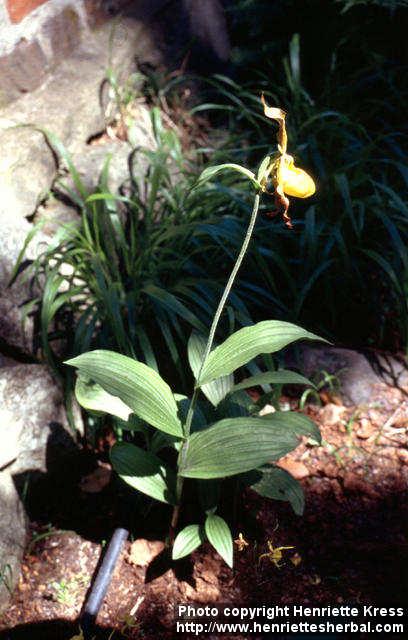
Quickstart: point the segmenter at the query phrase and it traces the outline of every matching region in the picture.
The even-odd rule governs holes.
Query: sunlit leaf
[[[315,424],[305,415],[292,412],[276,412],[263,417],[255,417],[227,418],[200,432],[191,435],[186,446],[186,452],[180,467],[180,475],[187,477],[207,479],[224,477],[237,474],[257,468],[269,462],[276,461],[297,447],[301,436],[311,437],[319,443],[321,439],[320,432]]]
[[[234,381],[232,373],[227,376],[223,376],[207,384],[202,385],[201,389],[204,394],[213,405],[217,406],[233,388]],[[203,335],[193,332],[190,337],[188,344],[188,357],[190,366],[196,379],[198,378],[207,341]]]
[[[196,186],[201,186],[206,182],[213,179],[217,174],[226,170],[232,170],[237,172],[243,175],[250,180],[257,189],[261,188],[260,184],[256,178],[254,173],[242,166],[237,164],[230,163],[223,164],[212,166],[205,169],[200,175]]]
[[[96,350],[81,355],[68,361],[68,365],[76,367],[83,373],[100,385],[110,394],[118,397],[137,415],[153,426],[167,433],[178,436],[183,437],[182,425],[177,415],[177,405],[170,388],[156,371],[144,364],[126,356],[108,350]]]
[[[276,352],[295,341],[302,339],[324,341],[322,338],[295,325],[287,322],[271,320],[273,321],[263,321],[251,326],[242,328],[233,334],[211,352],[202,370],[199,382],[200,386],[221,376],[229,374],[238,368],[246,364],[260,354]]]
[[[231,568],[233,565],[233,539],[228,525],[223,518],[215,514],[209,514],[206,519],[205,524],[205,531],[208,539],[212,545]]]
[[[314,386],[312,382],[298,373],[281,369],[283,370],[265,372],[245,379],[233,387],[231,391],[233,393],[237,391],[267,384],[293,384]]]
[[[181,559],[194,551],[203,541],[205,537],[202,527],[196,524],[191,524],[193,525],[186,526],[183,530],[179,532],[174,542],[172,553],[173,560]]]
[[[124,421],[127,421],[132,411],[119,397],[111,395],[98,384],[91,380],[88,376],[79,374],[75,386],[75,395],[78,402],[85,410],[106,413],[117,417]]]

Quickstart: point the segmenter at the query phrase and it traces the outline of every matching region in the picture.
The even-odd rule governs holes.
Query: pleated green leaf
[[[302,414],[291,412],[278,412],[264,417],[255,417],[227,418],[202,431],[191,435],[186,446],[186,452],[180,470],[181,476],[204,479],[225,477],[245,472],[259,467],[269,462],[276,461],[297,447],[301,436],[311,437],[320,443],[321,438],[318,428],[308,417]]]
[[[233,387],[231,391],[234,392],[257,386],[261,386],[265,384],[293,384],[315,386],[312,382],[302,375],[292,371],[281,369],[283,370],[265,372],[245,379]]]
[[[81,373],[86,375],[97,383],[108,393],[119,398],[138,416],[156,428],[172,435],[183,437],[182,425],[177,415],[177,405],[170,388],[156,371],[144,364],[126,356],[108,350],[96,350],[81,355],[66,362],[71,366],[77,367]]]
[[[221,402],[232,389],[234,384],[234,379],[232,374],[223,376],[207,384],[202,385],[201,389],[204,394],[213,405],[216,406]],[[190,366],[196,380],[199,374],[202,361],[205,350],[207,340],[203,335],[193,331],[188,342],[188,357]]]
[[[188,555],[198,548],[205,538],[202,528],[196,524],[188,525],[181,531],[180,531],[175,540],[172,551],[172,559],[175,560],[180,559]]]
[[[212,166],[205,169],[200,175],[196,186],[201,186],[207,182],[211,180],[218,174],[226,170],[232,170],[241,174],[245,177],[250,180],[255,188],[260,189],[261,185],[258,181],[254,173],[242,166],[234,163],[226,163],[224,164]]]
[[[113,468],[124,481],[135,489],[159,501],[171,504],[175,504],[175,488],[176,478],[174,472],[165,466],[161,460],[156,456],[130,443],[125,443],[121,442],[114,445],[111,450],[110,457]]]
[[[118,397],[112,395],[103,389],[100,385],[96,383],[87,376],[79,374],[75,386],[75,395],[79,404],[86,410],[101,413],[107,413],[117,417],[126,422],[133,411]]]
[[[260,354],[276,352],[295,341],[302,339],[325,341],[321,338],[291,323],[271,320],[273,321],[263,321],[251,326],[242,328],[233,334],[211,352],[202,370],[199,382],[201,386],[221,376],[227,375],[247,363]]]
[[[288,501],[297,515],[302,515],[304,510],[304,497],[303,490],[299,482],[294,478],[285,470],[272,465],[267,465],[256,470],[249,472],[242,477],[243,482],[261,496],[277,500]]]
[[[209,541],[216,550],[229,566],[232,568],[233,564],[233,539],[228,525],[223,518],[214,514],[209,514],[206,519],[205,524],[205,532]]]

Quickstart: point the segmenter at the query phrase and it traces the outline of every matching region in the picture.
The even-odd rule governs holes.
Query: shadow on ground
[[[69,640],[74,636],[78,635],[79,631],[78,622],[73,623],[60,619],[35,623],[19,625],[10,630],[0,631],[0,640]],[[113,628],[106,628],[98,627],[94,630],[93,637],[96,640],[108,640],[113,631]],[[121,640],[124,636],[115,631],[114,640]]]

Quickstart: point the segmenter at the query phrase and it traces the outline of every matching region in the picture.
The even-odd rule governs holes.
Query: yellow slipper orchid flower
[[[307,198],[314,194],[316,189],[315,184],[311,176],[304,170],[295,166],[293,157],[287,153],[287,137],[285,120],[286,114],[282,109],[268,106],[262,94],[261,99],[264,109],[265,116],[275,120],[279,123],[279,127],[277,136],[279,156],[271,161],[263,180],[263,187],[266,192],[266,180],[270,176],[273,182],[275,189],[274,193],[277,209],[283,209],[283,219],[288,227],[292,229],[292,224],[288,212],[290,202],[286,196],[291,196],[301,198]]]

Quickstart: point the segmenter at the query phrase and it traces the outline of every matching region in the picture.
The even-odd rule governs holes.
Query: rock
[[[36,212],[34,223],[42,222],[43,224],[41,231],[44,236],[53,237],[56,232],[60,229],[62,225],[69,224],[80,224],[80,216],[75,208],[66,204],[60,200],[53,197],[50,197],[47,201],[39,206]]]
[[[17,459],[19,450],[19,439],[21,431],[19,428],[14,428],[16,427],[13,414],[9,409],[1,407],[0,410],[0,421],[3,440],[2,447],[0,453],[0,470],[8,466]]]
[[[15,285],[10,290],[5,287],[0,287],[0,340],[7,344],[7,347],[23,354],[33,353],[33,342],[34,324],[32,318],[28,317],[24,323],[22,306],[27,296],[27,287]]]
[[[340,422],[341,418],[344,413],[346,409],[344,406],[340,406],[336,404],[328,403],[320,412],[320,418],[325,424],[329,426],[333,426]]]
[[[14,475],[32,471],[48,472],[53,464],[67,452],[72,451],[74,446],[72,436],[68,426],[64,408],[62,391],[45,365],[34,365],[21,364],[0,369],[0,440],[2,444],[0,464],[3,469],[6,464],[9,472]]]
[[[400,410],[392,422],[392,427],[397,428],[399,428],[408,429],[408,406],[406,403],[405,406],[401,407]]]
[[[385,419],[384,415],[382,413],[375,409],[370,409],[368,412],[368,416],[371,423],[375,426],[379,428],[380,428],[384,425]]]
[[[36,222],[43,217],[44,211],[37,211],[40,203],[51,188],[63,163],[52,151],[43,134],[31,127],[15,125],[32,125],[45,129],[58,137],[84,173],[84,178],[90,189],[94,187],[107,154],[112,153],[109,182],[112,191],[117,191],[119,186],[129,175],[128,165],[129,145],[116,141],[110,142],[105,148],[88,145],[88,141],[106,128],[105,108],[100,101],[100,90],[109,67],[126,76],[135,70],[135,54],[139,53],[144,60],[153,47],[140,23],[123,20],[115,27],[111,54],[109,48],[112,25],[90,34],[40,87],[4,108],[0,113],[0,144],[2,148],[0,163],[0,219],[2,226],[0,243],[0,339],[9,347],[15,347],[24,354],[33,352],[33,324],[30,318],[22,328],[22,307],[30,297],[29,286],[19,278],[11,290],[6,287],[18,255],[32,226],[26,219],[34,215]],[[28,260],[33,258],[42,241],[49,242],[49,238],[61,223],[75,220],[75,210],[46,202],[46,215],[55,218],[55,223],[47,220],[42,232],[30,243],[26,256]],[[140,106],[132,128],[134,144],[151,148],[153,138],[147,108]]]
[[[104,144],[94,145],[85,145],[81,151],[73,154],[72,159],[75,167],[78,172],[85,189],[90,193],[94,192],[97,186],[106,161],[110,156],[108,175],[108,184],[110,193],[117,193],[121,185],[130,179],[129,164],[128,160],[132,150],[129,144],[123,141],[116,140],[112,140]],[[63,185],[67,185],[69,189],[75,189],[72,178],[69,176],[61,181]]]
[[[225,73],[228,69],[228,62],[230,51],[230,46],[222,4],[219,0],[166,0],[139,0],[130,6],[130,10],[140,15],[146,12],[145,6],[151,10],[152,4],[157,6],[156,13],[150,23],[154,30],[157,42],[162,51],[167,63],[174,68],[174,62],[179,59],[184,43],[184,47],[187,54],[185,62],[188,70],[209,75],[213,73]]]
[[[291,356],[288,360],[288,364],[298,365],[304,374],[309,377],[314,373],[324,370],[339,377],[341,388],[341,396],[346,405],[363,405],[375,402],[383,392],[385,384],[394,386],[398,385],[402,388],[408,390],[408,370],[407,363],[387,356],[372,354],[370,360],[364,355],[353,350],[329,347],[314,347],[307,345],[299,345],[299,362]]]
[[[110,193],[117,193],[124,183],[129,183],[133,174],[137,177],[144,175],[148,166],[148,161],[142,153],[134,153],[134,149],[154,149],[156,145],[149,110],[144,104],[136,103],[127,109],[125,118],[128,141],[115,138],[110,138],[105,134],[89,144],[85,145],[77,152],[72,155],[72,160],[75,167],[85,188],[89,192],[93,192],[97,186],[106,162],[109,158],[108,176],[107,180]],[[62,184],[66,184],[70,190],[75,188],[72,178],[69,176],[61,180]],[[116,129],[112,129],[111,134],[113,137]]]
[[[368,439],[377,433],[378,433],[378,429],[366,418],[361,418],[359,421],[359,426],[355,434],[361,439]]]
[[[48,81],[32,93],[25,95],[2,112],[3,119],[16,124],[33,124],[57,135],[62,141],[69,151],[75,150],[77,144],[81,145],[91,136],[96,134],[104,128],[104,118],[99,102],[98,91],[106,70],[104,64],[107,54],[102,56],[100,50],[92,51],[92,42],[88,42],[86,46],[79,47],[68,60],[62,63]],[[34,166],[36,159],[32,157],[30,165]]]
[[[145,34],[141,33],[141,25],[122,22],[118,31],[120,35],[110,59],[109,46],[111,26],[89,35],[82,44],[74,49],[71,56],[59,65],[55,72],[47,81],[34,91],[26,94],[12,104],[3,109],[0,114],[0,143],[2,150],[0,165],[0,188],[2,195],[0,206],[0,217],[32,216],[39,201],[50,188],[55,177],[56,167],[54,156],[43,135],[31,127],[15,128],[15,125],[33,125],[57,135],[70,153],[81,153],[86,142],[105,128],[104,110],[100,103],[100,90],[109,67],[118,68],[121,73],[135,71],[135,53],[142,53],[147,43]]]
[[[15,219],[3,218],[0,240],[0,340],[24,353],[33,353],[33,322],[29,317],[23,325],[23,305],[32,295],[29,282],[19,276],[12,286],[8,287],[10,279],[20,252],[24,245],[27,235],[32,229],[32,225],[24,219],[19,217]],[[39,254],[48,238],[39,231],[27,247],[26,259],[32,259]]]
[[[259,411],[259,415],[262,416],[264,416],[275,412],[276,410],[272,405],[268,404],[267,404]]]
[[[21,38],[12,49],[0,56],[0,105],[2,106],[16,99],[23,93],[34,90],[44,82],[47,71],[47,60],[42,47],[37,38],[30,42],[25,38]],[[3,16],[0,17],[2,28],[2,40],[5,35],[3,25]]]
[[[225,15],[221,4],[219,0],[201,0],[200,4],[193,0],[183,0],[188,11],[190,20],[190,26],[193,38],[201,45],[201,56],[205,52],[211,53],[219,61],[224,63],[228,61],[230,54],[230,44],[226,24]]]
[[[27,525],[25,512],[21,501],[11,476],[7,471],[0,471],[0,502],[1,506],[0,533],[0,613],[4,611],[10,599],[10,594],[17,584],[20,576],[20,567],[25,545],[27,532]]]
[[[110,172],[111,190],[116,191],[120,183],[129,176],[127,160],[130,150],[125,144],[114,141],[105,150],[87,145],[88,141],[106,129],[105,106],[101,102],[101,90],[109,67],[119,77],[127,77],[136,70],[135,56],[142,60],[153,59],[150,55],[155,49],[147,30],[140,20],[121,19],[113,28],[108,24],[101,29],[88,33],[79,46],[71,47],[65,33],[64,21],[60,23],[61,41],[53,44],[58,48],[61,44],[64,56],[67,42],[72,55],[63,61],[42,85],[0,110],[0,144],[3,152],[0,161],[0,219],[2,226],[0,244],[0,340],[24,353],[32,353],[33,341],[33,327],[30,319],[23,329],[21,323],[22,307],[30,296],[28,286],[19,279],[12,289],[6,289],[8,280],[27,235],[32,228],[26,219],[34,216],[37,222],[44,212],[38,213],[37,208],[54,184],[58,170],[63,164],[60,151],[56,154],[51,150],[44,135],[37,129],[43,129],[57,136],[67,150],[85,171],[85,179],[93,189],[99,171],[108,152],[113,154]],[[47,241],[60,223],[74,219],[76,211],[50,206],[47,201],[47,214],[55,215],[56,223],[46,222],[43,233],[30,244],[27,254],[28,259],[32,258],[40,242]],[[151,128],[147,130],[148,110],[141,105],[132,132],[136,145],[151,147]]]
[[[20,500],[17,488],[23,487],[27,473],[32,481],[36,481],[33,472],[44,474],[58,469],[64,457],[69,455],[76,448],[68,427],[63,402],[63,393],[45,366],[9,363],[0,369],[0,501],[1,507],[0,530],[0,574],[3,578],[0,582],[0,611],[6,607],[10,595],[4,584],[4,578],[10,579],[10,589],[14,588],[20,574],[20,566],[27,533],[27,522],[23,506]]]
[[[163,551],[165,544],[160,541],[149,541],[145,539],[137,539],[131,545],[128,557],[128,563],[141,567],[147,567],[155,557]]]
[[[408,450],[406,449],[399,449],[398,452],[398,456],[400,460],[403,464],[408,465]]]
[[[336,478],[339,474],[339,467],[337,463],[332,461],[326,463],[321,466],[321,470],[322,474],[329,478]]]
[[[32,225],[24,219],[10,219],[2,218],[2,225],[0,237],[0,287],[7,287],[18,257],[22,249],[28,233],[32,230]],[[27,260],[33,259],[40,251],[40,244],[45,241],[45,237],[39,233],[28,246],[25,255]]]
[[[2,151],[0,162],[0,185],[2,196],[0,200],[0,219],[14,221],[18,218],[23,218],[33,214],[39,202],[50,188],[54,179],[56,168],[56,163],[52,152],[47,145],[43,135],[32,128],[13,128],[13,122],[12,118],[2,117],[0,121],[0,144]],[[28,119],[25,124],[29,123]]]
[[[309,469],[301,462],[293,460],[291,458],[287,458],[279,461],[278,466],[290,473],[294,478],[300,480],[309,476]]]

